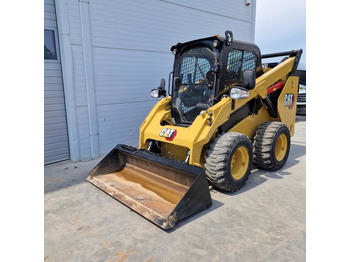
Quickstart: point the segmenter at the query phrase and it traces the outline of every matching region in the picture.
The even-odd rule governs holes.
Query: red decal
[[[175,137],[177,133],[177,130],[174,130],[174,131],[171,135],[170,137],[166,137],[166,140],[169,141],[173,141],[173,140]]]
[[[173,141],[173,140],[175,137],[177,133],[177,130],[167,128],[163,128],[165,129],[162,129],[159,135],[162,137],[163,137],[168,141]]]

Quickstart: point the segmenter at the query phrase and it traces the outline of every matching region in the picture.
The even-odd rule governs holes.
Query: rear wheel
[[[254,140],[253,148],[254,156],[254,163],[258,168],[268,170],[277,170],[283,167],[287,160],[289,154],[290,148],[290,132],[288,128],[285,123],[279,122],[268,122],[261,125],[257,131]]]
[[[251,172],[253,151],[252,144],[248,137],[242,134],[231,132],[218,136],[210,145],[210,147],[207,151],[206,163],[205,164],[206,174],[210,182],[216,187],[225,191],[234,192],[241,188],[246,182]]]

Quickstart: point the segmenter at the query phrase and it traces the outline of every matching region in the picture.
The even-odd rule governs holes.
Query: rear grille
[[[297,101],[298,102],[306,102],[306,93],[300,93],[302,94],[298,94]]]

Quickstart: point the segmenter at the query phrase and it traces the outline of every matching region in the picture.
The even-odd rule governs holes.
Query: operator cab
[[[225,37],[214,36],[184,43],[179,43],[171,47],[171,50],[175,56],[173,71],[172,88],[170,94],[172,96],[171,109],[171,114],[175,121],[175,125],[180,125],[187,126],[191,125],[200,112],[209,108],[219,101],[223,95],[230,95],[231,88],[238,87],[242,90],[250,89],[254,88],[255,82],[255,78],[259,76],[263,73],[261,65],[261,57],[260,50],[255,44],[233,40],[232,32],[226,30]],[[249,79],[248,84],[241,78],[249,75]],[[254,74],[248,74],[248,70],[252,72]],[[164,86],[162,93],[165,93]]]

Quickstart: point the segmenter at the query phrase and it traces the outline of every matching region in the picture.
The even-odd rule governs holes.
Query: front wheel
[[[234,192],[241,188],[246,182],[251,172],[253,153],[252,143],[247,136],[239,133],[230,132],[219,136],[210,144],[210,149],[207,150],[207,154],[205,166],[206,174],[209,180],[216,187],[225,191]]]

